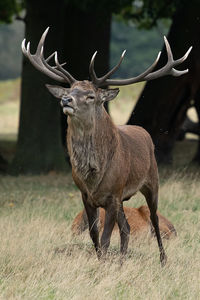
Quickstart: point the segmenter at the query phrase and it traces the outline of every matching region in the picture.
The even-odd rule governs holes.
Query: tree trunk
[[[0,175],[2,173],[6,173],[8,165],[8,163],[0,153]]]
[[[61,141],[60,108],[57,101],[50,95],[45,86],[46,83],[52,83],[52,81],[35,69],[27,59],[23,57],[22,85],[21,87],[22,91],[20,113],[20,119],[17,149],[14,159],[10,168],[10,172],[15,174],[22,173],[36,173],[47,172],[51,170],[64,170],[67,166],[64,155],[63,147]],[[45,53],[46,58],[52,52],[61,48],[60,41],[61,41],[60,34],[63,29],[63,21],[64,1],[39,1],[27,0],[26,30],[25,35],[27,41],[31,41],[31,53],[35,53],[36,47],[43,32],[50,25],[50,30],[46,40]]]
[[[110,42],[111,20],[111,12],[104,10],[85,12],[73,7],[70,2],[65,11],[65,20],[63,41],[64,41],[62,52],[63,54],[63,60],[67,62],[66,69],[78,80],[84,80],[89,79],[89,66],[92,55],[98,50],[98,54],[95,61],[95,69],[98,77],[104,75],[109,70],[109,46]],[[62,112],[62,117],[61,121],[62,125],[62,138],[64,145],[66,141],[66,134],[67,126],[66,117]]]
[[[199,41],[200,31],[199,13],[200,8],[200,4],[184,6],[175,13],[168,37],[175,58],[180,58],[192,44],[194,47],[188,59],[180,68],[181,69],[189,68],[189,73],[180,77],[176,78],[169,76],[147,83],[135,107],[134,112],[129,119],[128,124],[136,124],[144,127],[151,135],[155,144],[157,158],[159,162],[168,163],[172,161],[172,151],[180,128],[185,118],[187,109],[190,105],[190,102],[198,86],[198,79],[200,71],[200,45]],[[158,67],[159,68],[165,64],[166,60],[166,52],[163,51]]]

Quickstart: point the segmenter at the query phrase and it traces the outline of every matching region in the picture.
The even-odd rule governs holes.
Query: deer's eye
[[[96,98],[92,95],[87,96],[87,99],[85,100],[92,101]]]

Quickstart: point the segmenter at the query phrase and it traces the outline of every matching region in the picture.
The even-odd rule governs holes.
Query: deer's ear
[[[63,95],[67,95],[69,93],[69,89],[59,86],[46,84],[46,86],[50,93],[57,98],[61,99]]]
[[[100,99],[103,103],[104,102],[113,100],[118,94],[119,93],[119,89],[117,88],[113,89],[100,89],[100,95],[99,93]]]

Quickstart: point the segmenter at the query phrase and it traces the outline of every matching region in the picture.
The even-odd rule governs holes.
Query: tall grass
[[[77,237],[72,236],[70,228],[73,218],[82,207],[80,194],[71,179],[70,175],[52,174],[46,176],[30,177],[0,177],[0,201],[1,205],[0,218],[0,299],[117,299],[199,299],[200,289],[200,263],[199,256],[200,238],[199,234],[200,228],[200,204],[199,200],[200,190],[198,174],[182,177],[174,173],[171,178],[166,178],[161,185],[159,210],[175,224],[178,234],[177,238],[163,242],[169,259],[165,268],[160,268],[158,247],[156,241],[147,239],[135,240],[131,237],[128,254],[124,264],[120,267],[119,256],[119,238],[117,234],[113,237],[108,257],[105,262],[98,262],[88,233]],[[130,199],[129,206],[138,206],[144,203],[143,197],[139,195]]]

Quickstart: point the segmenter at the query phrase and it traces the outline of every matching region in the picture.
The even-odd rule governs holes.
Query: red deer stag
[[[25,39],[22,43],[22,50],[25,55],[38,70],[57,81],[69,84],[70,88],[47,85],[48,90],[56,97],[60,99],[64,114],[68,115],[68,127],[67,142],[72,168],[72,175],[75,182],[82,194],[82,198],[88,218],[90,235],[95,247],[98,258],[106,254],[110,241],[111,234],[116,220],[119,227],[121,240],[120,249],[122,256],[126,254],[128,245],[130,228],[125,216],[123,208],[123,201],[127,200],[139,191],[145,196],[150,212],[150,217],[157,239],[159,248],[161,265],[165,264],[167,258],[163,247],[158,224],[157,210],[158,198],[158,172],[154,152],[154,146],[150,136],[143,128],[136,126],[115,126],[104,108],[104,102],[112,100],[117,96],[119,89],[101,89],[102,86],[121,86],[143,81],[149,81],[167,75],[179,76],[188,72],[188,70],[179,71],[173,68],[185,60],[191,51],[191,47],[182,58],[174,60],[168,40],[164,37],[168,58],[166,65],[159,70],[153,71],[159,59],[161,51],[151,66],[139,76],[124,80],[108,79],[119,67],[123,59],[125,51],[123,53],[118,64],[104,76],[97,78],[94,68],[94,63],[97,52],[92,57],[89,68],[91,80],[78,81],[59,63],[56,52],[52,53],[46,60],[44,56],[44,43],[49,27],[43,34],[34,55],[30,54],[30,42],[25,46]],[[97,224],[98,220],[97,207],[105,208],[105,224],[100,243]],[[51,66],[49,62],[54,56],[55,66]]]

